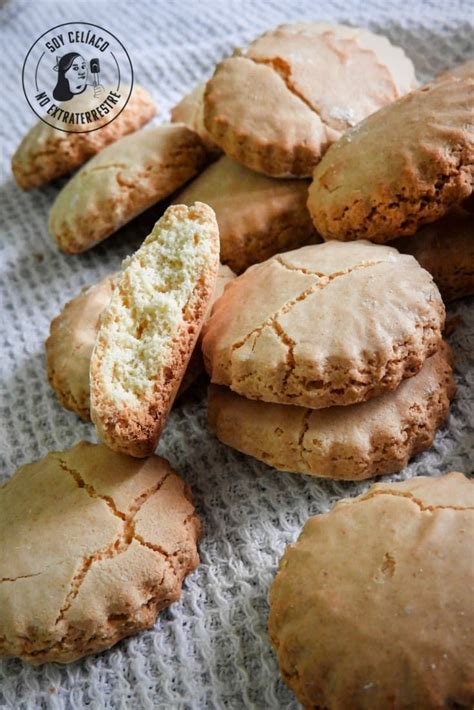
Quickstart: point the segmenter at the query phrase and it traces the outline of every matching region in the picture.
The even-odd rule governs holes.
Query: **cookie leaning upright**
[[[421,225],[437,220],[472,194],[474,187],[474,132],[473,125],[474,79],[467,71],[454,76],[436,80],[370,116],[343,137],[329,150],[315,170],[307,204],[318,232],[325,238],[342,240],[365,239],[383,243],[399,236],[414,234]]]
[[[138,251],[125,262],[109,305],[103,314],[90,364],[91,416],[99,435],[112,449],[140,457],[153,452],[168,412],[172,404],[201,328],[215,287],[219,263],[219,234],[214,212],[206,205],[197,203],[189,208],[182,205],[169,207]]]
[[[396,388],[402,380],[418,373],[426,359],[440,347],[445,311],[439,292],[431,277],[411,256],[399,254],[395,249],[366,242],[341,243],[334,241],[299,249],[276,256],[249,269],[229,285],[214,307],[212,315],[204,328],[203,351],[206,367],[213,383],[226,385],[239,394],[252,399],[317,408],[361,402]]]
[[[368,115],[398,98],[416,86],[413,66],[402,50],[390,44],[388,40],[366,30],[339,25],[332,26],[324,23],[297,23],[278,27],[260,36],[245,49],[235,51],[233,56],[220,63],[206,86],[204,102],[204,123],[213,140],[228,155],[252,169],[274,177],[309,177],[327,148],[349,128]]]
[[[70,180],[57,196],[50,213],[48,229],[61,249],[67,253],[78,253],[88,249],[109,236],[136,216],[173,192],[196,174],[205,161],[207,152],[199,136],[181,123],[148,128],[121,139],[108,147],[93,158]]]

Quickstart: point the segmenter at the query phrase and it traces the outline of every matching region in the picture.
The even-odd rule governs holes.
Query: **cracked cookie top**
[[[49,661],[68,662],[109,647],[125,636],[153,625],[157,612],[179,597],[183,579],[198,563],[196,544],[200,529],[188,489],[166,461],[154,455],[141,462],[113,452],[108,448],[83,441],[67,451],[49,453],[44,459],[20,468],[0,489],[0,655],[18,656],[33,663]]]
[[[305,707],[346,708],[471,707],[474,701],[474,625],[472,543],[474,532],[474,484],[462,474],[453,472],[438,478],[421,477],[399,483],[376,484],[364,495],[339,502],[331,512],[311,518],[306,524],[297,542],[286,550],[270,594],[269,633],[285,680]]]
[[[306,247],[279,255],[249,269],[229,285],[214,307],[212,316],[204,328],[203,351],[206,367],[213,383],[226,385],[247,398],[318,408],[363,401],[396,388],[402,380],[417,373],[426,359],[440,347],[445,308],[431,276],[411,256],[399,254],[395,249],[362,242],[342,243],[334,241]]]
[[[367,118],[333,145],[315,169],[308,199],[308,208],[318,231],[326,239],[352,240],[363,239],[383,243],[403,235],[412,235],[424,224],[437,220],[470,197],[474,188],[474,133],[473,122],[474,78],[461,71],[456,75],[435,81],[404,97]]]
[[[48,224],[49,230],[61,249],[67,253],[77,253],[86,250],[107,237],[146,209],[173,192],[196,174],[206,160],[206,150],[198,135],[182,124],[173,124],[152,127],[122,138],[102,151],[81,168],[59,193],[51,209]]]
[[[204,123],[214,141],[229,155],[250,168],[275,177],[293,176],[298,177],[310,176],[313,168],[330,145],[352,126],[368,115],[414,88],[416,83],[413,65],[401,49],[394,46],[384,37],[373,34],[367,30],[323,23],[298,23],[281,26],[264,34],[243,50],[236,50],[233,56],[220,63],[206,87],[204,103]]]

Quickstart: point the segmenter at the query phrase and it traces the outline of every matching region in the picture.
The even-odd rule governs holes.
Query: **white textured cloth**
[[[43,456],[49,450],[66,448],[83,438],[95,440],[94,428],[61,408],[47,383],[43,347],[50,321],[80,288],[119,266],[120,260],[139,245],[160,212],[154,209],[93,250],[77,257],[60,254],[47,233],[47,215],[59,186],[21,193],[10,175],[10,158],[26,129],[37,120],[26,103],[21,86],[21,69],[26,52],[37,37],[58,23],[78,20],[100,24],[123,40],[133,62],[136,80],[150,90],[159,106],[159,120],[167,120],[170,107],[199,80],[209,76],[216,61],[267,28],[288,20],[307,19],[335,21],[370,27],[403,47],[414,61],[421,80],[465,59],[472,50],[472,6],[469,0],[414,0],[404,3],[379,0],[238,0],[96,1],[4,0],[0,8],[2,59],[1,123],[2,149],[0,276],[2,334],[1,373],[1,472],[5,478],[20,465]],[[88,708],[297,708],[297,703],[280,679],[276,661],[267,636],[268,590],[284,547],[295,539],[308,516],[328,509],[341,496],[358,494],[370,484],[344,484],[279,473],[218,443],[206,430],[205,385],[201,383],[175,407],[158,448],[191,485],[204,525],[200,567],[185,583],[181,600],[160,616],[154,628],[120,643],[110,651],[64,667],[51,663],[35,669],[15,659],[0,662],[0,707],[14,710]],[[473,447],[473,383],[474,317],[471,298],[448,309],[463,318],[451,339],[457,359],[456,375],[459,388],[447,425],[439,431],[433,449],[421,455],[396,479],[423,473],[435,475],[453,469],[467,472]]]

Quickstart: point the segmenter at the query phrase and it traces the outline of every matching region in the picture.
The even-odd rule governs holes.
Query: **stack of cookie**
[[[437,428],[446,417],[454,389],[448,346],[442,340],[445,313],[443,303],[433,279],[411,256],[398,253],[395,249],[363,241],[347,243],[332,241],[281,254],[251,268],[228,285],[204,328],[203,353],[211,381],[208,406],[210,427],[223,442],[268,463],[278,469],[342,479],[362,479],[401,470],[412,456],[430,446]]]

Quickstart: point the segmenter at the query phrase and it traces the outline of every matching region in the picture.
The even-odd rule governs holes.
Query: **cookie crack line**
[[[259,59],[243,54],[242,57],[249,60],[255,64],[260,65],[264,65],[270,67],[281,79],[290,93],[301,101],[309,108],[311,112],[317,116],[321,123],[326,128],[331,128],[331,126],[323,120],[319,112],[316,108],[295,86],[291,79],[291,69],[287,62],[281,58],[273,58]]]
[[[422,500],[421,500],[408,491],[402,492],[391,490],[377,490],[362,497],[358,502],[363,502],[379,496],[388,495],[396,497],[406,498],[415,504],[423,512],[432,512],[438,510],[469,511],[474,511],[474,506],[468,506],[464,507],[448,505],[425,505]]]
[[[90,497],[101,499],[107,504],[113,515],[119,518],[123,524],[122,532],[108,545],[95,551],[83,559],[82,565],[71,581],[69,590],[55,622],[55,626],[61,621],[77,596],[81,586],[89,570],[94,563],[103,559],[112,558],[126,551],[134,539],[141,544],[142,538],[135,532],[134,518],[145,502],[159,491],[165,482],[173,474],[169,471],[158,483],[135,498],[129,509],[130,511],[128,515],[119,510],[111,497],[99,494],[92,485],[86,483],[78,471],[71,467],[57,455],[55,457],[62,469],[72,477],[79,488],[83,488]],[[167,564],[169,555],[159,546],[152,547],[147,542],[146,546],[163,556]]]
[[[0,583],[11,582],[16,582],[17,580],[30,578],[40,576],[44,573],[45,570],[42,570],[42,571],[30,574],[22,575],[12,578],[7,577],[3,578],[0,578]]]
[[[334,272],[321,278],[297,296],[288,301],[262,323],[251,331],[242,339],[231,346],[231,353],[232,353],[244,346],[253,335],[258,336],[267,327],[274,327],[277,318],[288,313],[295,304],[306,299],[309,295],[325,288],[333,281],[338,278],[348,275],[354,271],[375,266],[382,263],[387,263],[382,261],[374,261],[370,262],[364,262],[339,272]],[[291,373],[287,373],[286,378],[288,378]]]

